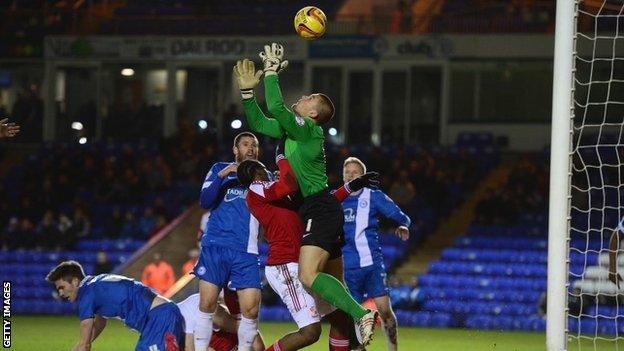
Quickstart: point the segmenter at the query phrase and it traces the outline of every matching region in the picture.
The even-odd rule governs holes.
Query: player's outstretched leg
[[[374,330],[375,321],[378,315],[376,311],[370,311],[364,308],[354,300],[342,283],[332,275],[320,272],[325,266],[330,257],[330,253],[319,247],[310,245],[305,245],[301,247],[299,262],[299,279],[305,286],[313,291],[326,301],[350,315],[357,323],[362,339],[362,344],[368,345],[372,339]]]

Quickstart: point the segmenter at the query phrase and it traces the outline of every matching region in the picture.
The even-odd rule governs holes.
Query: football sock
[[[238,329],[238,339],[239,343],[238,350],[251,350],[252,348],[253,341],[257,333],[257,319],[249,319],[243,316],[242,317]]]
[[[335,337],[330,336],[329,339],[329,350],[332,351],[349,351],[349,339],[346,337],[341,337],[333,336]]]
[[[267,347],[266,351],[280,351],[282,350],[278,340],[272,345],[268,348]]]
[[[356,321],[361,319],[368,311],[355,301],[341,282],[331,275],[320,272],[317,276],[312,284],[311,289],[326,301],[350,315]]]
[[[209,344],[212,335],[213,327],[213,319],[214,313],[206,313],[198,310],[197,321],[194,330],[194,342],[195,350],[205,350]]]

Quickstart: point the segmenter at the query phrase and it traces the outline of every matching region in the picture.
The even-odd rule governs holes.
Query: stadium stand
[[[63,259],[75,259],[84,263],[88,274],[92,271],[99,251],[105,251],[114,266],[124,263],[145,241],[154,230],[156,219],[161,215],[167,222],[196,200],[196,185],[210,163],[217,157],[229,159],[229,149],[224,147],[217,152],[209,146],[198,150],[192,146],[201,144],[195,135],[180,145],[180,137],[159,144],[135,143],[96,144],[85,146],[58,143],[44,145],[24,163],[10,169],[2,183],[5,189],[2,196],[13,201],[2,202],[7,208],[2,213],[2,235],[5,250],[0,252],[3,276],[21,281],[30,281],[17,296],[19,313],[68,313],[72,311],[69,307],[59,307],[43,277],[53,264]],[[497,155],[489,142],[479,146],[433,147],[385,147],[357,146],[351,147],[331,146],[327,152],[331,183],[335,186],[341,185],[342,162],[348,155],[360,156],[367,161],[369,169],[383,169],[382,187],[392,194],[395,175],[407,166],[410,170],[408,180],[417,190],[401,204],[413,218],[412,237],[407,245],[390,233],[380,236],[386,265],[390,270],[402,261],[407,252],[435,228],[438,220],[448,213],[497,161]],[[28,225],[21,223],[40,223],[43,216],[52,216],[53,228],[59,228],[59,218],[66,214],[75,214],[68,220],[76,224],[80,220],[87,223],[87,232],[73,237],[65,247],[43,245],[36,238],[42,226]],[[30,235],[35,239],[16,244],[14,230],[21,231],[19,236]],[[428,316],[424,319],[442,326],[441,317]],[[261,261],[265,262],[267,249],[266,244],[261,244]],[[181,168],[183,158],[192,152],[191,162]],[[383,164],[391,157],[395,160],[390,169]],[[269,151],[274,145],[265,141],[262,148]],[[30,199],[36,197],[43,200],[33,205]],[[67,188],[67,184],[77,184],[75,191]],[[405,314],[403,318],[424,323]],[[270,312],[262,318],[272,319]],[[27,303],[36,301],[44,305]],[[75,172],[78,166],[84,171]],[[439,202],[440,197],[449,201]]]
[[[61,143],[44,144],[23,163],[12,167],[1,182],[0,193],[2,208],[0,215],[0,275],[15,282],[20,287],[15,294],[15,313],[52,314],[72,312],[72,306],[55,301],[49,285],[44,279],[49,269],[62,260],[73,259],[83,263],[87,274],[92,274],[99,250],[105,252],[113,266],[121,265],[156,232],[196,200],[197,192],[196,186],[207,164],[214,160],[207,142],[201,150],[193,149],[193,138],[189,137],[186,142],[167,141],[160,144],[141,143],[93,144],[87,147]],[[187,157],[192,152],[194,157]]]

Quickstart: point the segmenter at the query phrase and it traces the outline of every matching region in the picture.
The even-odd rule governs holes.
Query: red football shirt
[[[282,159],[277,162],[280,174],[278,181],[255,181],[250,185],[247,197],[247,204],[252,215],[258,220],[264,231],[264,235],[269,245],[267,265],[275,265],[293,262],[298,262],[299,252],[304,228],[294,205],[287,196],[298,191],[298,185],[293,170],[286,159]],[[333,194],[340,202],[349,195],[344,185]]]

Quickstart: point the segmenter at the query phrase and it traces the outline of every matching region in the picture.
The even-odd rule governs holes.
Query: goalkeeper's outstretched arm
[[[609,248],[609,280],[615,284],[619,288],[622,278],[618,271],[618,254],[620,242],[619,235],[619,228],[616,228],[613,232],[610,239]]]
[[[275,119],[291,139],[299,141],[305,141],[309,139],[313,136],[314,123],[302,116],[298,117],[290,110],[285,105],[279,84],[278,77],[275,73],[274,75],[265,75],[264,81],[267,106],[269,112]]]
[[[236,63],[233,68],[233,72],[240,90],[245,113],[246,119],[252,131],[257,132],[275,138],[280,139],[284,136],[284,132],[277,121],[266,117],[258,105],[254,95],[253,89],[257,85],[262,74],[261,70],[256,72],[254,62],[247,59],[245,59]]]
[[[255,97],[250,97],[252,98],[242,100],[243,105],[246,118],[251,130],[255,132],[269,136],[273,138],[280,139],[284,137],[284,132],[277,120],[267,118],[258,105]]]

